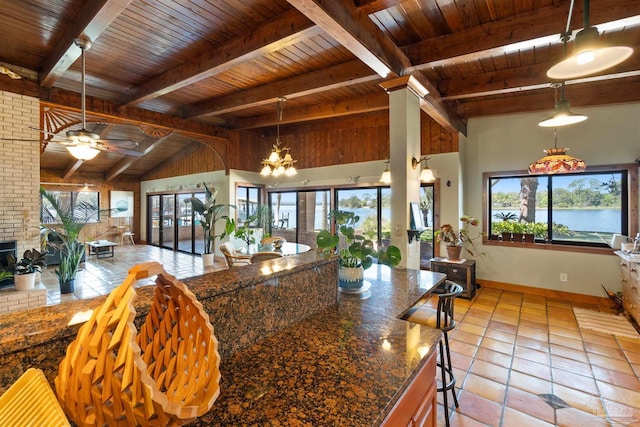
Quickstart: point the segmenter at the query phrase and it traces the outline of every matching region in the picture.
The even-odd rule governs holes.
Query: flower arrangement
[[[463,247],[472,255],[476,255],[473,241],[485,234],[479,231],[476,235],[472,236],[470,232],[469,226],[477,227],[479,224],[479,220],[473,217],[464,214],[460,219],[463,224],[459,231],[456,231],[451,224],[443,224],[436,233],[437,242],[444,242],[446,246],[453,247],[458,246]]]

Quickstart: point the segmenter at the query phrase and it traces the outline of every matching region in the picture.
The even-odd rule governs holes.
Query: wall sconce
[[[424,167],[420,174],[419,180],[422,182],[434,182],[436,178],[432,170],[429,168],[427,163],[430,158],[426,156],[422,156],[418,161],[414,156],[412,159],[412,165],[413,169],[416,169],[418,165],[422,165],[422,162],[424,162]]]
[[[390,164],[390,159],[386,159],[388,160],[385,160],[386,166],[379,180],[381,182],[386,184],[390,184],[391,183]]]

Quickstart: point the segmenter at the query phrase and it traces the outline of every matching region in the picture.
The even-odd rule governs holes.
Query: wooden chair
[[[280,252],[264,251],[266,252],[260,252],[254,253],[251,257],[250,261],[252,264],[255,263],[272,259],[279,258],[283,257],[283,254]]]
[[[60,364],[55,384],[58,397],[68,417],[78,426],[182,426],[210,410],[219,394],[220,376],[218,346],[209,318],[202,305],[185,285],[169,274],[156,262],[147,262],[133,267],[122,284],[111,292],[105,301],[93,311],[91,318],[80,329],[76,338],[67,349],[67,354]],[[133,303],[136,295],[134,283],[139,279],[155,276],[156,280],[155,296],[139,332],[134,322],[136,313]]]
[[[225,242],[218,247],[224,256],[226,261],[229,268],[248,265],[251,263],[251,255],[242,254],[237,251],[233,243],[229,242]]]
[[[70,425],[55,395],[41,369],[29,368],[0,398],[0,426],[7,427],[39,426],[56,427],[65,427]]]
[[[120,244],[121,246],[126,243],[130,242],[133,245],[135,245],[134,237],[134,233],[130,231],[128,231],[126,226],[117,226],[118,231],[120,235]]]

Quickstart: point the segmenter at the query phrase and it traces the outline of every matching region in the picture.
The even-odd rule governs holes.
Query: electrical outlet
[[[560,273],[560,281],[563,282],[567,282],[568,280],[568,274],[566,273]]]

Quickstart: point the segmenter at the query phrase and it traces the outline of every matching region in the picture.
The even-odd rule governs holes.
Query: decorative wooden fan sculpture
[[[207,314],[192,292],[182,283],[167,273],[158,262],[149,262],[132,267],[123,283],[111,292],[106,301],[93,312],[90,320],[81,327],[75,340],[69,345],[66,356],[60,364],[55,383],[58,398],[69,418],[79,426],[179,426],[190,422],[210,409],[218,396],[220,379],[218,345]],[[149,277],[157,274],[154,300],[138,334],[134,322],[136,313],[132,303],[136,295],[133,285],[136,280]]]

